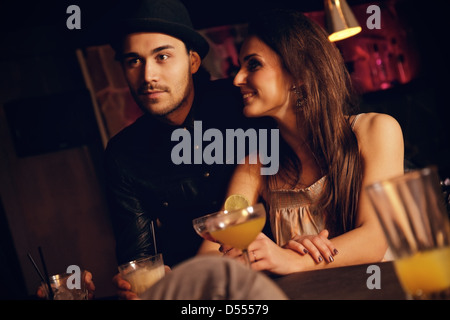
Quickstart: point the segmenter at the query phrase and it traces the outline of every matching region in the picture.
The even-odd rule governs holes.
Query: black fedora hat
[[[117,43],[124,35],[136,32],[154,32],[163,33],[172,36],[181,40],[189,47],[198,53],[201,58],[205,57],[209,49],[209,45],[204,37],[194,30],[189,14],[185,6],[179,0],[148,0],[132,1],[124,1],[116,7],[110,19],[109,35],[111,45],[117,49]]]

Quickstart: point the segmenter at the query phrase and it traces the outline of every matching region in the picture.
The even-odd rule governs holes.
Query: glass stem
[[[243,252],[244,257],[245,261],[245,265],[249,268],[251,268],[251,262],[249,256],[248,250],[246,249],[244,249]]]

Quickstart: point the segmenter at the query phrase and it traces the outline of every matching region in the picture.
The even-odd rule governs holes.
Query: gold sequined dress
[[[309,187],[301,189],[277,189],[269,190],[267,201],[272,233],[276,242],[279,246],[283,246],[289,240],[296,235],[304,235],[317,234],[324,229],[325,223],[325,217],[323,213],[313,212],[310,209],[310,205],[316,201],[322,190],[326,177],[324,176]]]

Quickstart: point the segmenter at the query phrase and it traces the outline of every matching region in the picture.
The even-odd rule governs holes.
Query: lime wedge
[[[225,202],[224,206],[225,210],[230,211],[236,210],[243,209],[251,205],[250,204],[249,200],[244,196],[239,194],[233,194],[228,197]]]

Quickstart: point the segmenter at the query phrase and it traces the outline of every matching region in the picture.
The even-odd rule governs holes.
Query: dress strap
[[[351,126],[352,130],[353,130],[356,123],[358,119],[361,114],[362,113],[358,114],[353,118],[353,119],[351,123]]]

